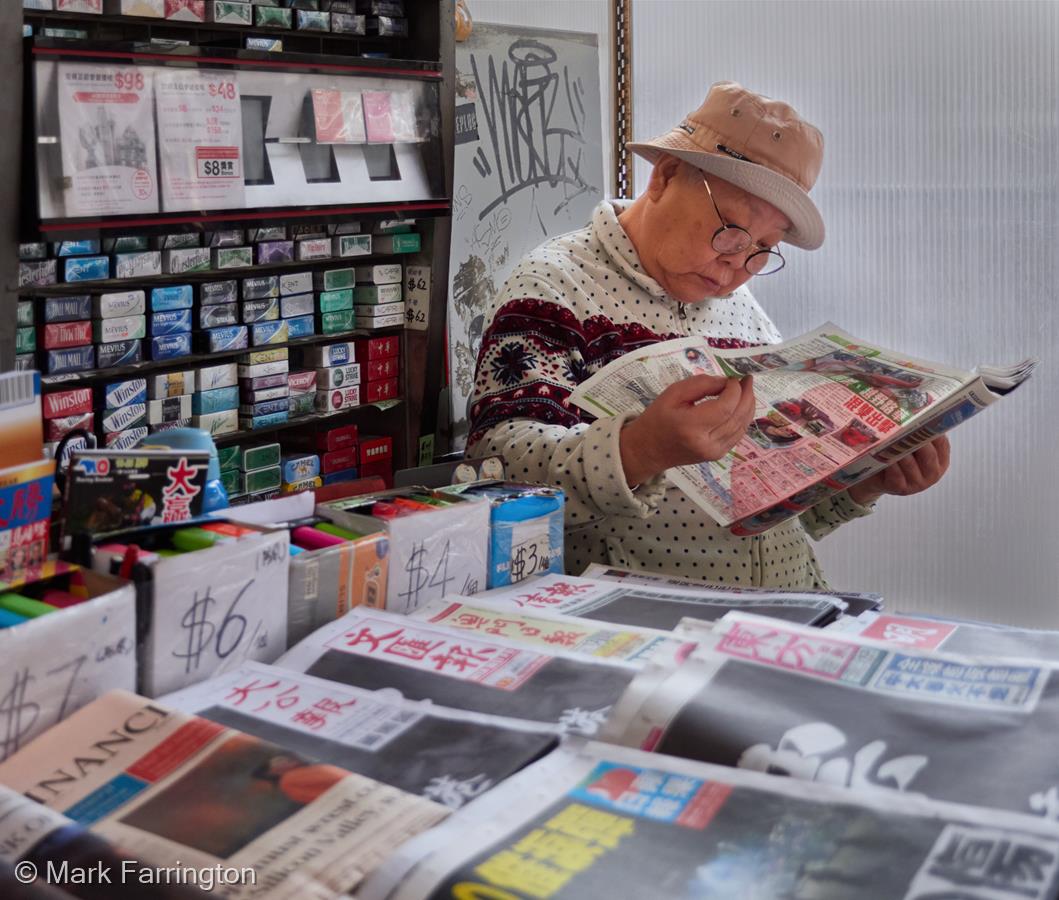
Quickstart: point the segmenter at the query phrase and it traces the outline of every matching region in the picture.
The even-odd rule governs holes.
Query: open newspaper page
[[[541,648],[559,648],[570,654],[617,660],[639,666],[652,662],[671,665],[680,662],[692,648],[692,644],[668,632],[645,627],[624,626],[614,627],[567,614],[513,609],[511,604],[479,596],[471,598],[456,597],[434,600],[416,610],[410,617],[482,634],[495,635]]]
[[[974,374],[911,358],[855,338],[830,323],[796,339],[767,347],[715,351],[702,336],[666,341],[625,354],[578,386],[569,401],[596,416],[640,413],[670,384],[693,375],[754,376],[757,405],[754,419],[744,438],[722,459],[669,470],[668,478],[721,525],[734,526],[738,534],[754,534],[795,516],[834,493],[864,479],[926,441],[970,417],[1029,376],[1033,365],[1028,362],[1011,369],[990,369]]]
[[[947,653],[1032,659],[1059,663],[1059,631],[1020,628],[981,622],[956,620],[903,612],[892,614],[865,612],[858,616],[844,616],[827,626],[829,630],[858,635],[903,647],[922,649],[941,649]]]
[[[863,638],[810,629],[736,613],[709,627],[690,622],[682,629],[699,642],[689,659],[672,673],[647,666],[615,709],[601,739],[668,754],[858,788],[883,788],[1059,819],[1059,760],[1052,745],[1059,726],[1059,668],[1045,663],[902,649]]]
[[[484,600],[509,608],[513,612],[548,612],[626,626],[673,630],[686,616],[709,621],[718,619],[734,609],[810,625],[821,625],[834,619],[846,606],[837,596],[781,591],[720,590],[705,586],[670,587],[666,585],[626,584],[580,577],[551,574],[513,586],[488,591],[468,599],[472,604]]]
[[[329,763],[456,809],[554,748],[558,740],[553,730],[545,730],[525,722],[441,708],[430,704],[416,703],[326,681],[278,667],[249,662],[237,669],[161,699],[166,705],[242,731],[319,761]]]
[[[541,649],[493,635],[468,635],[468,631],[374,610],[357,609],[311,634],[280,658],[276,665],[332,681],[419,701],[428,701],[447,707],[546,724],[555,731],[594,736],[638,669],[621,661],[574,656],[556,648]]]
[[[879,593],[816,589],[803,589],[797,592],[768,588],[739,588],[732,586],[710,585],[709,590],[727,595],[742,596],[752,599],[770,595],[781,596],[787,595],[794,596],[816,595],[834,598],[846,605],[843,618],[855,617],[861,613],[882,608],[883,598]],[[607,581],[629,585],[634,584],[660,586],[667,585],[682,588],[703,588],[703,582],[695,579],[676,576],[667,573],[625,569],[597,563],[590,563],[581,574],[581,577],[601,581]]]
[[[1059,893],[1059,826],[1025,816],[883,792],[856,791],[644,753],[608,745],[571,743],[456,813],[438,828],[407,843],[364,883],[358,900],[473,900],[672,898],[676,900],[1043,900]]]
[[[214,872],[212,897],[326,900],[353,889],[397,845],[446,817],[445,807],[206,720],[168,709],[159,703],[122,691],[113,691],[85,707],[0,764],[0,782],[57,811],[122,847],[130,857],[158,867],[182,866],[202,881],[206,873]]]

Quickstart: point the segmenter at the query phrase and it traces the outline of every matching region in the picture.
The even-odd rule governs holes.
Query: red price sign
[[[208,91],[210,96],[231,100],[237,99],[238,95],[236,84],[230,81],[214,83],[208,84]]]
[[[140,70],[117,71],[114,76],[114,84],[117,89],[121,91],[142,91],[145,87],[144,75]]]

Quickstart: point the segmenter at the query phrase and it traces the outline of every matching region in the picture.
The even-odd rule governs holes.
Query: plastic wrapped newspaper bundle
[[[399,844],[443,819],[448,811],[442,806],[212,722],[171,710],[156,702],[122,691],[111,692],[64,720],[0,765],[0,782],[104,837],[156,872],[158,878],[182,884],[210,885],[212,897],[281,900],[328,900],[346,895]]]
[[[654,755],[603,744],[572,742],[453,815],[446,823],[400,848],[358,891],[358,900],[475,900],[661,898],[699,900],[1048,900],[1059,894],[1059,826],[1030,817],[878,791],[856,791]]]
[[[793,598],[813,595],[834,598],[845,604],[844,612],[838,619],[854,617],[862,613],[881,609],[883,605],[883,595],[872,592],[858,592],[815,589],[803,589],[797,592],[768,588],[740,588],[710,584],[709,589],[724,596],[745,597],[749,599],[759,599],[764,596],[787,596]],[[682,588],[703,588],[703,582],[664,573],[620,568],[592,562],[580,575],[584,578],[628,584],[663,586],[667,585]]]
[[[720,460],[668,470],[668,479],[722,526],[742,535],[758,534],[866,478],[980,412],[1028,379],[1037,363],[1030,359],[1006,368],[984,366],[970,372],[915,359],[853,337],[829,323],[811,332],[781,344],[738,350],[714,350],[702,336],[660,342],[629,353],[613,361],[578,386],[568,401],[597,417],[640,413],[668,386],[691,375],[706,374],[729,377],[754,376],[756,415],[743,439]]]
[[[731,614],[711,626],[690,622],[680,630],[697,641],[697,647],[678,670],[646,667],[614,710],[600,738],[665,754],[857,788],[884,788],[1055,819],[1059,817],[1059,760],[1054,751],[1054,735],[1059,732],[1059,665],[900,648],[863,638],[806,628],[743,614]]]
[[[1059,662],[1059,631],[1020,628],[992,623],[948,619],[912,613],[885,614],[866,612],[856,616],[844,615],[828,626],[829,630],[866,637],[899,646],[922,649],[937,649],[966,655],[1007,657]]]
[[[395,692],[410,700],[425,700],[452,708],[546,724],[559,731],[591,736],[599,730],[613,706],[639,669],[629,663],[576,656],[550,647],[547,652],[493,635],[471,636],[465,631],[381,611],[357,609],[311,634],[279,659],[275,665],[343,684],[355,685],[365,690]]]
[[[822,625],[835,619],[848,606],[837,595],[765,590],[717,590],[710,586],[671,587],[667,584],[618,583],[575,576],[545,575],[531,581],[474,595],[474,601],[484,600],[524,613],[548,612],[626,626],[673,630],[686,616],[709,621],[719,619],[731,610],[740,610],[808,625]]]
[[[558,742],[554,729],[544,729],[522,721],[458,711],[392,697],[326,681],[278,667],[248,662],[238,669],[163,698],[164,704],[255,736],[309,758],[329,763],[456,809],[554,748]]]

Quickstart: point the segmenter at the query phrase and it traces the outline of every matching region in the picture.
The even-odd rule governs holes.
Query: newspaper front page
[[[353,889],[400,843],[442,820],[448,813],[445,807],[265,741],[123,691],[112,691],[77,712],[0,765],[0,782],[110,840],[132,858],[158,869],[159,877],[211,885],[211,896],[244,900],[329,900]]]
[[[556,733],[519,720],[480,715],[392,697],[326,681],[286,669],[247,662],[236,670],[163,698],[166,705],[239,730],[320,761],[330,763],[456,809],[556,747]]]
[[[409,842],[371,876],[358,893],[359,900],[587,900],[591,898],[669,898],[687,900],[1046,900],[1059,892],[1059,827],[1030,817],[888,793],[858,791],[693,762],[606,745],[571,743],[461,810],[436,829]]]
[[[711,626],[690,622],[682,630],[699,644],[688,660],[672,672],[646,667],[616,707],[601,739],[677,756],[859,788],[882,788],[1059,819],[1059,759],[1053,750],[1054,735],[1059,732],[1059,671],[1055,665],[1027,660],[968,656],[914,649],[733,613]]]
[[[569,401],[597,417],[642,412],[667,386],[698,373],[737,378],[752,373],[757,404],[754,418],[744,438],[720,460],[671,469],[667,478],[720,524],[742,534],[760,533],[871,475],[973,415],[1028,378],[1035,364],[1030,360],[1009,369],[984,368],[973,374],[916,359],[861,341],[829,323],[801,337],[779,344],[741,350],[714,350],[702,336],[665,341],[625,354],[578,386]]]

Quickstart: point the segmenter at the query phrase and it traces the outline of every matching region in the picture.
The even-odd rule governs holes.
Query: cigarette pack
[[[279,39],[254,37],[247,37],[245,40],[245,49],[266,52],[282,52],[284,47],[283,40]]]
[[[314,434],[309,432],[303,434],[291,433],[285,438],[285,443],[304,449],[310,449],[320,452],[331,452],[356,446],[358,437],[358,429],[356,425],[344,425],[330,428]]]
[[[293,340],[297,338],[304,338],[315,334],[315,318],[311,315],[295,317],[283,320],[288,324],[288,339]]]
[[[48,256],[48,248],[46,243],[24,243],[19,245],[18,254],[19,260],[27,261],[32,260],[45,260]]]
[[[241,307],[242,319],[244,323],[251,324],[259,322],[279,320],[280,316],[280,305],[278,296],[259,300],[244,300]]]
[[[404,302],[395,302],[391,303],[360,305],[354,306],[354,312],[358,319],[365,318],[371,319],[395,315],[403,316],[405,312],[406,307]]]
[[[252,8],[250,2],[235,2],[235,0],[207,0],[207,21],[220,24],[228,24],[248,26],[253,23]]]
[[[79,388],[71,390],[53,392],[42,395],[42,414],[44,419],[50,419],[89,413],[93,411],[93,394],[91,388]]]
[[[178,372],[172,372],[149,376],[147,380],[147,392],[149,399],[153,400],[195,393],[196,387],[196,374],[194,370],[186,370]]]
[[[254,23],[256,27],[271,27],[292,30],[293,22],[292,9],[254,5]],[[256,47],[253,49],[261,49]]]
[[[192,310],[188,309],[152,313],[149,324],[150,334],[154,336],[164,336],[186,332],[190,332],[192,327]]]
[[[147,425],[147,407],[145,403],[137,403],[103,411],[102,428],[105,433],[114,433],[134,428],[143,427]]]
[[[253,494],[276,489],[281,485],[282,473],[279,465],[245,472],[245,486],[247,493]]]
[[[60,441],[70,432],[76,430],[85,430],[91,432],[94,427],[94,414],[91,412],[46,420],[44,424],[44,437],[47,442]]]
[[[211,253],[210,248],[202,247],[188,247],[190,248],[163,250],[162,266],[165,273],[173,275],[207,271],[211,269]]]
[[[57,259],[48,259],[39,261],[19,262],[18,287],[53,285],[57,283]]]
[[[238,324],[239,320],[239,311],[237,303],[228,303],[209,306],[200,306],[198,312],[198,321],[200,329],[215,328]]]
[[[358,449],[354,446],[322,454],[320,461],[320,469],[323,474],[329,474],[356,466],[358,461]]]
[[[239,404],[239,388],[235,386],[229,386],[192,394],[192,403],[191,412],[195,415],[201,415],[238,408]]]
[[[206,22],[206,0],[165,0],[165,18],[170,20],[179,21]]]
[[[138,235],[129,235],[103,239],[103,252],[117,254],[146,252],[149,248],[149,241],[146,236]]]
[[[393,450],[393,438],[388,436],[363,436],[359,443],[359,462],[362,467],[372,464],[392,460]]]
[[[311,478],[304,479],[294,482],[290,482],[284,481],[281,490],[283,494],[292,494],[316,489],[322,486],[323,482],[319,476]]]
[[[289,375],[285,372],[279,372],[274,374],[253,378],[243,379],[240,384],[244,397],[247,397],[254,392],[289,387]],[[248,402],[257,402],[252,397]],[[270,398],[258,398],[262,399],[272,399]]]
[[[332,240],[332,255],[339,257],[349,257],[367,255],[372,255],[372,236],[368,234],[336,235]]]
[[[297,371],[289,373],[288,378],[288,385],[291,393],[297,393],[312,392],[316,390],[317,380],[317,371]]]
[[[53,245],[53,252],[55,256],[60,258],[82,256],[96,255],[100,254],[100,242],[97,240],[80,240],[76,241],[68,241],[58,242]]]
[[[380,305],[404,301],[403,285],[395,283],[383,285],[359,285],[354,292],[354,305]]]
[[[355,317],[352,309],[333,311],[320,314],[320,334],[339,334],[354,330]]]
[[[93,301],[94,314],[101,318],[113,318],[144,315],[146,306],[144,290],[122,292],[105,293],[95,297]]]
[[[55,297],[44,298],[43,305],[43,319],[45,323],[74,321],[90,319],[92,314],[92,297],[88,295],[79,295],[77,296]]]
[[[18,301],[16,312],[16,325],[19,327],[32,327],[34,323],[34,309],[32,301]]]
[[[408,19],[390,16],[379,16],[374,18],[368,16],[367,23],[367,34],[376,34],[381,37],[408,37]]]
[[[119,341],[124,341],[140,339],[146,336],[146,316],[141,314],[111,318],[97,319],[93,321],[93,333],[95,342],[104,344]]]
[[[299,454],[283,456],[281,465],[283,482],[292,483],[302,480],[314,478],[320,473],[320,457],[315,454]]]
[[[363,385],[363,402],[368,403],[375,403],[395,399],[399,396],[399,379],[395,379],[367,382]]]
[[[328,291],[341,290],[355,287],[356,280],[356,271],[352,268],[344,268],[342,269],[333,269],[314,273],[314,284],[317,290]]]
[[[222,483],[229,498],[236,497],[244,493],[243,474],[237,470],[228,470],[222,469],[220,473]]]
[[[310,293],[305,294],[282,296],[280,302],[280,313],[283,318],[292,318],[294,317],[312,315],[314,311],[314,295]]]
[[[395,327],[403,325],[405,321],[405,315],[401,313],[391,315],[374,317],[366,316],[357,316],[355,320],[356,327],[367,330],[374,330],[384,328]]]
[[[311,272],[300,272],[280,275],[279,292],[281,296],[294,295],[310,293],[313,291],[313,277]]]
[[[372,284],[376,285],[389,284],[400,284],[403,280],[403,269],[401,263],[385,264],[363,266],[357,266],[355,271],[356,283],[361,284]]]
[[[283,396],[276,399],[263,401],[252,404],[240,404],[239,409],[240,418],[251,418],[255,419],[279,413],[289,413],[288,396]]]
[[[108,279],[110,275],[110,258],[106,256],[98,256],[94,257],[78,257],[64,259],[64,281],[69,282],[79,282]]]
[[[163,422],[148,426],[150,431],[154,433],[162,432],[185,427],[190,427],[192,422],[192,417],[186,417]]]
[[[273,414],[256,417],[250,417],[240,416],[239,421],[240,429],[247,430],[256,430],[270,428],[287,422],[289,418],[289,410],[284,410]]]
[[[325,238],[311,239],[297,241],[297,260],[304,261],[326,259],[330,258],[332,254],[331,249],[331,242]]]
[[[197,373],[197,385],[198,391],[203,392],[224,387],[229,387],[237,385],[238,375],[238,367],[235,362],[231,362],[200,368]]]
[[[142,441],[148,437],[148,427],[141,426],[113,433],[105,434],[104,439],[105,446],[109,449],[123,450],[132,449],[138,446]]]
[[[185,395],[149,401],[147,416],[149,425],[153,425],[190,418],[192,414],[192,395]]]
[[[319,311],[322,313],[328,313],[351,309],[353,308],[353,301],[354,293],[352,289],[337,290],[321,292],[318,296]]]
[[[258,265],[284,263],[294,261],[294,242],[285,240],[279,241],[266,241],[256,244],[256,257]]]
[[[289,412],[291,417],[306,415],[315,412],[315,391],[293,394],[288,398],[289,406]]]
[[[204,345],[203,350],[210,353],[246,349],[249,345],[249,330],[247,325],[236,325],[203,330],[201,339]]]
[[[320,346],[305,348],[302,352],[302,360],[306,366],[316,369],[334,366],[348,365],[357,359],[355,342],[341,342]]]
[[[213,247],[212,252],[213,269],[247,268],[253,265],[253,252],[251,247]]]
[[[251,390],[246,387],[247,381],[241,385],[240,396],[241,402],[250,405],[282,399],[286,399],[290,393],[288,384],[277,385],[273,387]]]
[[[253,447],[247,447],[243,449],[240,465],[241,470],[245,472],[274,467],[279,467],[281,462],[281,447],[277,442]]]
[[[366,362],[399,355],[400,345],[400,338],[396,335],[382,337],[361,339],[356,342],[356,359],[361,362]]]
[[[204,306],[235,302],[239,299],[238,290],[238,283],[234,280],[213,282],[205,282],[199,286],[200,305]]]
[[[156,236],[152,240],[152,248],[160,250],[164,250],[196,248],[200,246],[200,236],[196,233],[190,232]]]
[[[345,387],[331,390],[318,390],[316,394],[316,407],[319,412],[332,412],[357,406],[360,404],[360,385],[350,385]]]
[[[289,349],[284,347],[279,348],[257,349],[251,351],[240,356],[238,361],[240,365],[255,366],[264,363],[268,363],[289,360]]]
[[[326,367],[317,369],[315,373],[317,388],[322,390],[327,389],[338,388],[361,383],[361,366],[357,364],[350,364],[345,366]]]
[[[100,344],[96,344],[96,362],[97,368],[110,368],[134,364],[143,361],[143,343],[141,339],[129,339]]]
[[[287,320],[260,322],[252,325],[251,343],[255,346],[284,343],[289,340],[289,330]]]
[[[328,32],[330,31],[330,16],[328,12],[315,11],[299,9],[295,11],[295,24],[297,30]]]
[[[204,243],[212,248],[229,247],[243,247],[246,243],[246,233],[240,229],[229,229],[210,232],[206,232],[204,236],[205,240]]]
[[[370,360],[364,364],[364,372],[363,379],[366,381],[373,381],[382,380],[397,377],[399,368],[399,356],[392,356],[385,358]]]
[[[92,323],[87,321],[46,324],[40,328],[42,347],[48,350],[81,346],[92,343]],[[24,329],[32,334],[33,329]],[[34,347],[27,347],[26,350],[32,350]]]
[[[242,295],[243,301],[279,297],[279,276],[260,276],[258,277],[246,278],[242,280]]]
[[[145,252],[123,253],[115,255],[115,277],[119,279],[127,279],[162,275],[161,251],[147,251]]]
[[[190,332],[154,337],[151,341],[151,360],[163,360],[177,358],[192,354],[192,340]]]
[[[208,414],[197,415],[192,417],[192,426],[207,431],[212,437],[239,431],[238,412],[236,408]]]
[[[45,368],[48,374],[62,374],[81,371],[95,367],[95,345],[89,345],[76,348],[48,351],[45,358]]]
[[[188,309],[192,308],[193,294],[191,285],[173,285],[164,287],[152,288],[150,298],[150,307],[153,312],[170,311],[182,309]]]
[[[241,457],[241,448],[236,444],[231,444],[217,448],[219,465],[222,471],[235,470],[239,469]]]
[[[33,353],[36,349],[36,331],[31,328],[17,328],[16,333],[15,350],[17,354]],[[53,326],[44,326],[47,328]]]
[[[401,254],[416,253],[421,250],[421,236],[417,233],[406,233],[402,234],[380,235],[375,238],[374,253],[379,254]]]
[[[106,409],[114,409],[134,403],[145,403],[147,399],[147,383],[145,378],[134,378],[106,384],[101,390],[101,406]]]
[[[240,364],[238,368],[240,380],[247,379],[253,379],[279,373],[286,373],[289,369],[289,362],[286,360],[278,360],[273,362],[261,363],[254,365],[244,365]]]
[[[331,32],[336,33],[358,35],[366,35],[366,16],[347,13],[331,12]]]

